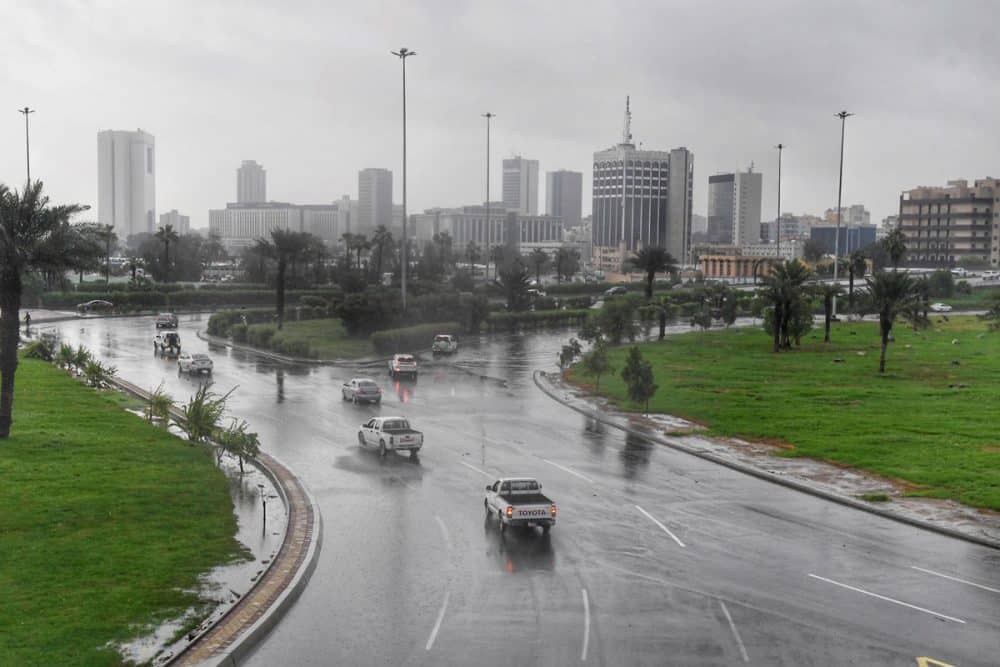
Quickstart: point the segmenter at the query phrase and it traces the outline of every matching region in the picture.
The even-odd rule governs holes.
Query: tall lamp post
[[[780,232],[781,204],[781,185],[782,163],[782,152],[784,145],[780,143],[776,147],[778,150],[778,169],[777,192],[777,211],[776,216],[775,233],[777,245],[776,248],[776,255],[779,262],[781,261],[780,246]]]
[[[29,131],[29,115],[35,112],[35,110],[31,109],[27,105],[22,109],[17,110],[24,115],[25,123],[26,160],[27,172],[27,180],[30,186],[31,177],[30,170],[30,154]]]
[[[407,57],[418,55],[414,52],[402,46],[399,51],[392,51],[391,54],[398,57],[402,64],[402,103],[403,125],[403,209],[402,268],[401,277],[402,307],[405,312],[407,305],[407,288],[408,242],[407,236],[408,232],[407,201],[407,167],[406,92],[405,64]]]
[[[844,147],[846,123],[846,118],[855,114],[843,110],[834,115],[842,120],[842,125],[838,189],[837,210],[835,238],[834,282],[836,285],[838,278],[839,252],[839,235],[841,224],[842,206],[841,202],[842,194]],[[837,314],[837,299],[835,295],[832,300],[832,316],[835,318]]]
[[[488,269],[490,249],[490,227],[491,223],[490,218],[490,129],[491,119],[497,115],[490,112],[481,115],[486,119],[486,220],[486,239],[487,269]],[[488,274],[485,277],[488,283]]]

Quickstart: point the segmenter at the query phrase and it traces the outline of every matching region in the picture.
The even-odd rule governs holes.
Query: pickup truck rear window
[[[532,492],[540,490],[537,481],[531,481],[512,481],[510,484],[510,490],[513,492],[521,492],[530,491]]]
[[[404,420],[390,420],[383,423],[383,430],[387,431],[400,430],[406,430],[410,428],[408,421]]]

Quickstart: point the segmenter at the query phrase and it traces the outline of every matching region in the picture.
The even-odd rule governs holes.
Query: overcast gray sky
[[[17,107],[32,106],[32,175],[44,180],[53,200],[96,204],[96,134],[100,129],[143,129],[155,134],[158,156],[157,213],[176,208],[192,217],[192,226],[207,226],[207,211],[235,199],[235,170],[242,159],[256,159],[267,168],[269,199],[318,204],[357,193],[357,170],[369,166],[392,168],[401,200],[400,64],[388,51],[405,45],[419,53],[408,61],[410,211],[484,200],[484,111],[494,111],[492,192],[499,193],[502,157],[517,153],[540,160],[541,172],[561,168],[584,171],[584,212],[590,211],[591,153],[619,141],[625,95],[632,95],[634,138],[650,150],[686,146],[695,153],[695,212],[705,213],[708,176],[754,164],[764,175],[764,219],[775,215],[776,143],[784,142],[783,211],[820,213],[836,203],[840,108],[858,113],[848,121],[844,203],[865,203],[876,221],[895,212],[900,189],[1000,174],[1000,133],[996,132],[1000,69],[1000,41],[994,37],[1000,5],[990,1],[933,2],[869,1],[809,2],[648,2],[612,0],[466,2],[444,1],[174,0],[159,2],[96,0],[11,0],[0,45],[0,87],[6,110],[0,113],[0,181],[20,187],[24,177],[23,121]]]

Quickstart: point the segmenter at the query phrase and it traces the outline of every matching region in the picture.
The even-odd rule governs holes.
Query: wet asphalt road
[[[417,382],[391,382],[381,366],[365,370],[281,365],[197,340],[193,332],[206,326],[202,316],[182,316],[180,331],[186,350],[209,352],[214,360],[216,389],[233,392],[229,407],[260,433],[265,448],[301,476],[321,507],[325,530],[320,562],[301,598],[249,660],[249,665],[742,665],[915,665],[922,656],[953,665],[1000,665],[1000,553],[902,525],[806,496],[601,426],[545,397],[531,382],[532,369],[551,369],[566,332],[465,341],[453,362],[509,380],[507,388],[443,364],[427,366]],[[153,320],[148,317],[53,324],[68,342],[83,343],[116,366],[121,376],[148,388],[164,382],[168,391],[184,402],[201,380],[178,377],[173,363],[152,356]],[[502,540],[493,522],[484,520],[483,487],[498,475],[535,475],[559,507],[559,521],[549,537],[515,531]],[[382,460],[357,446],[357,425],[376,415],[403,414],[426,434],[419,465],[402,456]],[[384,388],[382,406],[356,406],[340,401],[340,383],[355,375],[373,376]]]

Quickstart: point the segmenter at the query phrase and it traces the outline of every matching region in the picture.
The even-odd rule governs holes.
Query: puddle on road
[[[245,464],[245,473],[240,475],[238,460],[225,454],[219,464],[229,480],[230,493],[237,519],[236,538],[246,551],[246,558],[214,568],[200,578],[197,593],[203,605],[197,608],[189,608],[179,617],[168,620],[131,641],[114,647],[128,664],[163,664],[190,644],[192,640],[215,621],[225,615],[257,582],[279,550],[287,523],[287,514],[277,490],[269,478],[255,467]]]

